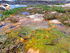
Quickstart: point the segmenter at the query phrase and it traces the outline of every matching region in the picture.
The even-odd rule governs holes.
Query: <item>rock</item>
[[[35,15],[31,15],[29,16],[26,17],[35,18]]]
[[[70,21],[64,21],[64,23],[70,23]]]
[[[39,53],[39,49],[36,51],[32,50],[34,49],[29,49],[27,53]]]
[[[36,14],[34,15],[26,16],[31,18],[29,19],[32,19],[32,22],[38,22],[36,21],[40,22],[44,20],[43,16],[45,15],[42,14]]]
[[[66,5],[70,5],[70,3],[66,3],[68,4],[64,4]]]
[[[58,14],[56,13],[58,12],[54,11],[49,14]]]
[[[15,18],[10,18],[10,21],[14,23],[18,22],[20,20]]]
[[[56,24],[55,27],[60,31],[65,31],[66,29],[66,27],[64,25],[60,24]]]
[[[43,14],[36,14],[32,15],[26,16],[32,18],[36,18],[43,17],[45,15]]]
[[[61,22],[57,20],[50,20],[49,23],[60,24],[61,24]]]
[[[41,18],[36,18],[31,21],[33,22],[41,22],[45,19],[43,18],[39,19]]]

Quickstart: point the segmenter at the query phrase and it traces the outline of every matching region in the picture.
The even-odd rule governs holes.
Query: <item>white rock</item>
[[[35,17],[34,21],[40,21],[42,19],[36,18]]]
[[[36,14],[34,15],[30,15],[26,17],[34,18],[43,17],[45,15],[41,14]]]
[[[52,14],[56,14],[58,12],[54,11],[52,12],[50,13]]]
[[[50,20],[49,23],[51,23],[60,24],[61,22],[57,20]]]
[[[26,17],[35,18],[35,15],[31,15],[29,16]]]

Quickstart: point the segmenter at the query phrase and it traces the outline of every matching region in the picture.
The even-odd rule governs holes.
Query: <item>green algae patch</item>
[[[34,48],[36,50],[40,49],[40,53],[57,53],[61,52],[59,53],[66,52],[66,53],[70,52],[69,49],[70,51],[69,47],[70,49],[69,43],[70,45],[70,43],[68,42],[69,38],[68,41],[66,35],[65,35],[61,32],[56,29],[57,28],[53,28],[49,30],[43,29],[38,29],[34,31],[33,30],[31,34],[29,35],[32,35],[28,38],[30,38],[25,44],[24,42],[25,46],[24,46],[26,51],[25,52],[29,50],[30,48]],[[64,45],[64,43],[65,43],[65,44]]]
[[[21,27],[12,31],[7,34],[8,36],[5,42],[1,44],[0,45],[0,52],[5,53],[3,52],[8,53],[8,52],[12,53],[16,53],[14,52],[18,53],[22,52],[25,53],[31,48],[35,49],[33,50],[38,50],[39,48],[40,52],[41,53],[60,53],[58,52],[62,53],[64,52],[65,53],[69,53],[70,51],[70,41],[69,43],[70,39],[69,40],[70,36],[67,36],[63,34],[63,33],[59,31],[55,28],[54,27],[52,28],[53,27],[49,28],[43,29],[42,28],[34,30],[32,30],[28,27],[26,26],[22,26],[24,27]]]
[[[28,27],[24,26],[22,27],[21,27],[12,31],[7,34],[3,34],[6,35],[8,35],[7,39],[3,42],[5,43],[0,44],[0,52],[2,53],[6,52],[4,53],[13,53],[17,52],[15,53],[24,52],[24,43],[23,45],[24,37],[25,37],[31,33],[31,29]]]
[[[26,7],[18,7],[20,8],[16,8],[5,11],[0,14],[2,14],[1,19],[2,21],[9,17],[10,17],[10,15],[14,14],[18,14],[24,11],[26,11]]]

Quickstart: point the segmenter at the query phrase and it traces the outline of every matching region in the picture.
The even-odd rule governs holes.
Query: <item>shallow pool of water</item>
[[[0,16],[2,15],[1,13]]]
[[[6,25],[4,24],[5,25],[0,25],[0,28]]]
[[[20,14],[25,15],[30,15],[30,13],[26,11],[26,12],[19,13],[19,15],[14,16],[16,17],[20,17]]]
[[[10,5],[11,9],[21,7],[27,7],[27,5]]]
[[[23,12],[19,14],[27,15],[30,15],[30,13],[28,12]]]

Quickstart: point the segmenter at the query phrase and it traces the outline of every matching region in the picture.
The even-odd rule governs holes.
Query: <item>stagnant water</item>
[[[0,16],[2,15],[1,13]]]
[[[21,7],[27,7],[27,5],[10,5],[11,9]]]
[[[28,12],[23,12],[19,14],[27,15],[25,14],[30,15],[30,13]]]
[[[24,15],[30,15],[30,13],[26,11],[26,12],[19,13],[19,15],[14,16],[16,17],[19,17],[20,14]]]
[[[4,26],[6,25],[0,25],[0,28]]]

